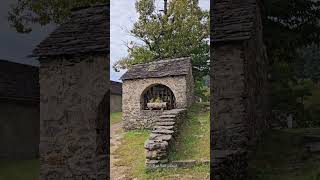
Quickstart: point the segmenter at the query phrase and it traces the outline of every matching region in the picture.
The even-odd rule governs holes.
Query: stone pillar
[[[211,159],[211,166],[214,179],[247,179],[247,163],[248,147],[256,142],[265,128],[266,128],[268,104],[267,95],[267,58],[262,36],[261,12],[258,0],[246,0],[242,1],[222,0],[215,0],[211,10],[212,14],[211,21],[213,31],[211,35],[212,57],[214,57],[211,62]]]
[[[108,179],[107,173],[109,166],[108,160],[109,148],[109,139],[107,139],[109,131],[108,127],[109,123],[109,62],[106,55],[101,56],[79,57],[67,58],[57,57],[40,61],[40,145],[39,149],[40,153],[40,179],[46,180],[63,179],[102,179]]]

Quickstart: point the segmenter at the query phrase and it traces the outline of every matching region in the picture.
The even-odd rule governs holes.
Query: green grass
[[[122,121],[122,112],[112,112],[110,116],[110,121],[111,125],[114,124],[118,123]]]
[[[196,166],[191,168],[163,168],[155,170],[147,170],[145,167],[145,155],[144,142],[149,138],[150,132],[145,130],[139,130],[135,131],[130,131],[125,133],[122,140],[122,144],[117,150],[115,154],[122,158],[115,165],[129,167],[126,176],[131,178],[144,179],[209,179],[210,173],[209,175],[210,169],[209,165]],[[210,151],[209,116],[209,112],[202,112],[202,105],[197,104],[192,108],[184,125],[182,127],[180,132],[186,136],[178,139],[179,143],[175,145],[176,149],[170,158],[173,159],[209,159],[210,155]],[[184,150],[184,148],[188,148],[188,150]]]
[[[306,134],[319,134],[320,129],[290,129],[288,130],[270,130],[264,137],[261,144],[259,144],[250,158],[249,165],[249,172],[251,179],[258,180],[320,180],[320,160],[316,161],[314,157],[304,151],[304,144],[302,140],[302,136]],[[294,166],[295,162],[300,164],[297,169],[291,168]]]
[[[203,111],[205,106],[202,104],[196,104],[189,110],[186,121],[184,123],[181,128],[181,133],[184,136],[178,136],[177,141],[174,148],[172,153],[170,154],[169,159],[174,160],[180,160],[193,159],[197,160],[202,159],[210,160],[210,117],[208,111]]]
[[[320,86],[318,85],[313,85],[313,87],[311,91],[312,95],[310,97],[306,97],[304,104],[307,106],[305,107],[308,107],[312,105],[320,105]]]
[[[34,180],[38,179],[39,171],[39,160],[37,159],[35,160],[1,160],[0,163],[0,180]]]

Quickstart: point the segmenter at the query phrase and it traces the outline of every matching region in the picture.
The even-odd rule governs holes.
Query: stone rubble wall
[[[179,129],[181,124],[182,124],[186,117],[186,109],[174,109],[172,110],[163,112],[158,121],[156,122],[152,132],[151,131],[150,137],[145,143],[144,148],[145,146],[146,158],[146,166],[152,168],[169,162],[168,157],[170,151],[170,147],[175,143],[175,139],[179,133]]]
[[[109,132],[108,128],[109,108],[109,64],[105,55],[100,56],[76,57],[71,59],[57,58],[40,61],[40,144],[39,148],[40,154],[40,175],[39,179],[63,179],[67,180],[76,179],[108,179],[107,171],[109,168],[108,157],[109,145],[106,137]]]

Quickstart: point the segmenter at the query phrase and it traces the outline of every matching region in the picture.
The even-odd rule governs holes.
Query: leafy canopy
[[[31,24],[35,24],[46,25],[50,23],[60,24],[65,22],[66,18],[70,15],[71,9],[90,5],[98,3],[106,3],[108,0],[18,0],[17,3],[13,4],[10,9],[8,13],[8,19],[11,26],[15,28],[17,32],[22,33],[30,33],[32,30]]]
[[[294,114],[298,120],[298,125],[303,126],[307,126],[310,116],[306,113],[304,105],[304,98],[311,95],[311,89],[310,81],[303,79],[311,74],[305,74],[306,70],[311,72],[312,75],[316,75],[314,68],[310,68],[310,64],[320,64],[315,62],[319,54],[313,53],[313,56],[307,56],[312,52],[307,52],[305,48],[313,44],[319,44],[320,36],[320,28],[319,24],[320,12],[320,2],[312,0],[264,0],[264,38],[268,52],[268,57],[270,61],[273,80],[271,84],[272,105],[273,109],[280,110],[284,112],[289,112]],[[302,49],[304,53],[299,52]]]

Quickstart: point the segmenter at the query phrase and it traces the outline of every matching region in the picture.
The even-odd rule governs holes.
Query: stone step
[[[156,160],[152,160],[146,159],[146,160],[145,164],[150,168],[157,168],[157,166],[155,165],[159,164],[163,164],[168,162],[168,159]]]
[[[174,109],[167,111],[163,112],[163,114],[174,114],[175,115],[180,113],[181,112],[187,110],[185,109]]]
[[[146,154],[146,158],[150,160],[156,160],[167,159],[167,155],[168,155],[166,151],[156,150],[154,151],[147,151]]]
[[[168,114],[164,114],[159,117],[161,118],[175,118],[177,116],[175,115]]]
[[[160,134],[155,134],[151,133],[150,138],[150,140],[161,141],[170,141],[172,139],[172,135]]]
[[[175,127],[173,126],[154,126],[154,129],[164,129],[171,130]]]
[[[172,134],[175,132],[171,130],[167,130],[163,129],[164,130],[153,130],[152,133],[161,134]]]
[[[147,140],[146,142],[145,140],[144,147],[144,148],[150,150],[150,151],[157,150],[166,149],[168,145],[168,142],[165,141],[157,142],[154,140]]]
[[[170,163],[174,166],[179,167],[192,167],[196,165],[197,163],[197,161],[195,160],[175,160],[177,161],[173,161]]]
[[[156,122],[155,125],[158,126],[172,126],[176,123],[174,122]]]
[[[159,119],[158,122],[172,122],[176,121],[176,119],[170,118],[165,118],[163,119]]]

